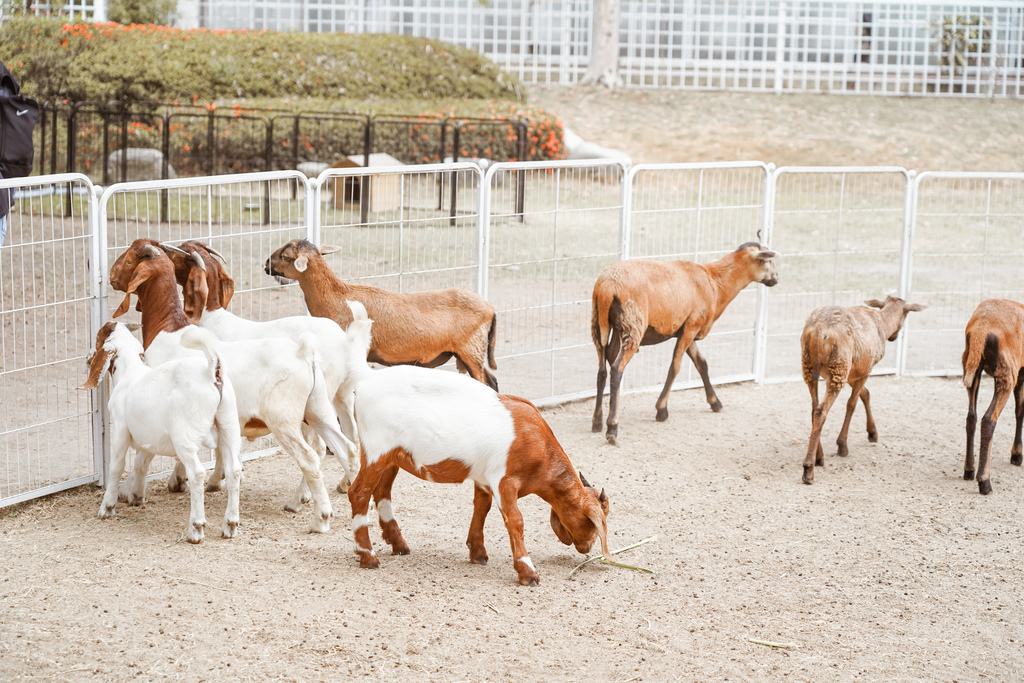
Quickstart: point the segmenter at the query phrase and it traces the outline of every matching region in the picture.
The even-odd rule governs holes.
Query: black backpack
[[[0,93],[11,93],[6,96],[0,95],[0,175],[5,178],[15,178],[31,175],[34,155],[33,138],[33,131],[39,116],[39,106],[36,100],[20,95],[20,86],[5,66],[0,61]]]

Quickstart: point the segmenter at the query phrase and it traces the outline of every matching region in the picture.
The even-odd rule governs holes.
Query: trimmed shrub
[[[327,98],[347,97],[366,102],[398,98],[519,99],[521,84],[478,53],[438,41],[397,35],[280,33],[194,29],[184,30],[155,25],[64,23],[48,17],[16,16],[0,26],[0,59],[10,66],[25,86],[25,93],[40,100],[95,101],[203,100],[291,96]]]

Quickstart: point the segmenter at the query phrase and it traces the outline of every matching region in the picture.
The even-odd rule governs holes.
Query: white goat
[[[339,419],[342,431],[354,443],[348,450],[348,461],[345,471],[354,473],[359,467],[358,438],[352,407],[352,392],[343,393],[339,390],[348,373],[346,359],[346,333],[334,320],[310,316],[291,316],[263,322],[248,320],[225,310],[234,293],[234,281],[218,260],[224,257],[203,242],[191,240],[176,247],[166,244],[161,245],[169,254],[175,268],[175,276],[184,293],[183,311],[192,319],[224,341],[239,341],[257,339],[286,338],[298,343],[306,333],[316,337],[321,359],[320,367],[326,382],[327,391]],[[344,493],[351,480],[346,476],[338,486],[338,491]]]
[[[299,344],[286,339],[267,339],[220,343],[223,350],[224,370],[234,386],[242,435],[251,439],[272,433],[285,452],[292,456],[299,466],[314,502],[314,514],[310,529],[313,533],[328,531],[332,507],[324,484],[318,455],[303,438],[302,426],[305,421],[336,454],[355,448],[340,430],[335,412],[327,395],[314,337],[307,334]],[[139,297],[147,365],[155,367],[167,361],[194,353],[180,345],[180,337],[191,325],[178,299],[172,261],[153,240],[139,239],[111,266],[111,285],[127,294],[113,317],[127,311],[131,293]],[[298,511],[305,486],[301,486],[285,510]],[[218,466],[212,476],[214,486],[218,484],[220,471]]]
[[[199,456],[200,447],[216,448],[224,466],[228,499],[222,530],[224,537],[234,537],[239,520],[239,492],[242,467],[239,459],[240,437],[234,393],[230,382],[224,375],[215,337],[207,331],[192,327],[182,335],[181,343],[188,348],[200,351],[206,357],[176,360],[154,369],[144,363],[142,346],[122,323],[108,322],[97,334],[95,351],[90,364],[90,375],[82,389],[95,388],[105,370],[109,370],[113,386],[108,403],[111,428],[111,456],[105,492],[99,511],[99,518],[112,517],[118,498],[118,489],[129,445],[137,450],[135,478],[129,482],[133,503],[144,500],[145,475],[138,476],[139,465],[147,467],[155,455],[175,456],[186,468],[191,496],[191,509],[185,537],[192,543],[202,542],[205,526],[204,493],[205,471]]]

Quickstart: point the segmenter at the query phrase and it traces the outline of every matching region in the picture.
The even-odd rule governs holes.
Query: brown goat
[[[998,418],[1012,392],[1015,403],[1016,426],[1010,461],[1015,466],[1022,465],[1022,424],[1024,420],[1024,304],[1004,299],[989,299],[981,302],[968,322],[965,332],[965,348],[962,359],[963,369],[963,380],[968,392],[969,406],[966,424],[967,442],[964,469],[964,480],[975,479],[974,438],[977,422],[977,403],[982,374],[986,372],[994,378],[995,388],[992,401],[982,420],[977,482],[981,494],[989,494],[992,489],[989,472],[991,441]]]
[[[265,273],[297,280],[302,290],[307,308],[312,315],[332,319],[345,329],[353,319],[345,300],[361,301],[374,323],[373,338],[368,360],[385,365],[406,364],[437,368],[454,356],[459,370],[498,391],[497,380],[486,368],[496,369],[494,350],[496,318],[494,309],[481,297],[467,290],[457,288],[409,293],[396,293],[375,287],[346,284],[337,277],[322,256],[340,250],[335,246],[317,246],[308,241],[296,239],[289,242],[273,253],[265,263]]]
[[[641,346],[657,344],[674,337],[677,341],[665,385],[656,403],[658,421],[666,421],[668,396],[679,369],[683,352],[687,353],[700,373],[708,401],[713,411],[719,412],[721,405],[710,383],[706,361],[697,348],[695,341],[705,337],[730,302],[752,281],[773,287],[778,280],[773,262],[776,253],[750,241],[716,262],[701,264],[679,260],[666,262],[636,259],[613,263],[601,272],[593,289],[592,335],[599,357],[596,404],[593,420],[593,432],[601,431],[603,393],[607,376],[606,361],[611,369],[606,439],[615,445],[618,428],[618,403],[621,378],[626,366]]]
[[[867,416],[867,429],[869,442],[877,442],[877,431],[870,407],[870,396],[865,384],[873,367],[884,357],[886,340],[895,342],[908,312],[925,310],[926,305],[905,303],[901,298],[890,296],[885,301],[869,300],[866,306],[841,307],[825,306],[815,309],[807,318],[801,339],[803,377],[812,398],[812,429],[807,453],[804,463],[803,483],[813,484],[814,465],[824,466],[820,435],[829,410],[843,387],[848,383],[852,389],[843,426],[837,439],[838,456],[848,455],[847,437],[851,419],[859,398],[863,402]],[[818,401],[818,380],[821,375],[826,380],[826,395],[823,403]]]

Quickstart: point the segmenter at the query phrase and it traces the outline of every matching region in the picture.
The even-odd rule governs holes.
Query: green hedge
[[[16,16],[0,26],[0,59],[16,74],[26,94],[42,101],[176,100],[204,102],[227,98],[302,97],[354,99],[366,103],[390,99],[522,99],[519,81],[476,52],[438,41],[396,35],[279,33],[217,30],[184,30],[152,25],[64,23],[48,17]]]

